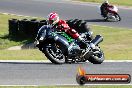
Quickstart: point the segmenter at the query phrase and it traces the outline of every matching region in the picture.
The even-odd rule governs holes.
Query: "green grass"
[[[100,44],[102,50],[104,51],[106,60],[132,60],[132,38],[132,30],[130,29],[111,28],[110,27],[94,26],[93,24],[92,28],[94,35],[99,34],[100,34],[104,37],[104,41]],[[20,17],[8,15],[4,15],[0,14],[0,46],[0,59],[3,60],[42,60],[47,58],[38,50],[37,49],[23,50],[4,50],[12,46],[19,45],[23,44],[27,42],[31,42],[28,40],[12,40],[8,37],[6,37],[8,34],[8,19],[13,18],[17,18],[21,19],[26,17]]]
[[[0,50],[0,59],[3,60],[47,60],[47,59],[42,52],[41,52],[37,49],[29,49],[27,50]]]
[[[100,42],[101,47],[103,50],[105,54],[106,59],[115,60],[132,60],[132,45],[131,47],[132,43],[132,30],[124,29],[116,28],[106,27],[96,26],[92,26],[92,28],[95,34],[101,34],[104,38],[104,40],[101,44]]]
[[[110,2],[108,3],[119,5],[132,6],[132,0],[107,0]],[[103,0],[74,0],[72,1],[77,1],[90,2],[94,2],[101,3],[105,1]]]
[[[16,86],[9,87],[11,86],[7,87],[9,86],[1,86],[0,88],[132,88],[132,86],[17,86],[15,87]]]

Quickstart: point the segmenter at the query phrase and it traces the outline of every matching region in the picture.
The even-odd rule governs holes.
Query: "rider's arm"
[[[66,22],[62,20],[61,20],[58,25],[58,27],[61,31],[65,31],[66,32],[69,28],[70,30],[70,28]]]

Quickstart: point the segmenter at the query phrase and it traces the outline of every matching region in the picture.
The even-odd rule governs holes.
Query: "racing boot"
[[[87,47],[87,45],[83,39],[79,36],[77,39],[77,40],[79,44],[78,44],[81,49],[86,49]]]

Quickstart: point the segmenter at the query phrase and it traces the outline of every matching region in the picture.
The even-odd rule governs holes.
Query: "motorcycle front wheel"
[[[89,57],[88,61],[94,64],[99,64],[103,63],[103,62],[105,58],[104,59],[104,54],[102,50],[98,50],[100,51],[95,51],[94,54]]]
[[[59,45],[53,44],[48,44],[46,45],[45,45],[42,51],[45,55],[52,63],[57,64],[61,64],[65,63],[65,57],[62,51],[59,47]]]
[[[119,14],[117,12],[115,15],[116,21],[121,21],[121,18]]]

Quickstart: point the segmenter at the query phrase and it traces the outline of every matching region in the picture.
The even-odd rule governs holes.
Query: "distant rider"
[[[111,6],[107,0],[105,2],[104,0],[104,4],[103,2],[100,8],[101,12],[101,14],[104,18],[107,17],[108,9],[109,7],[113,7],[112,4]]]

